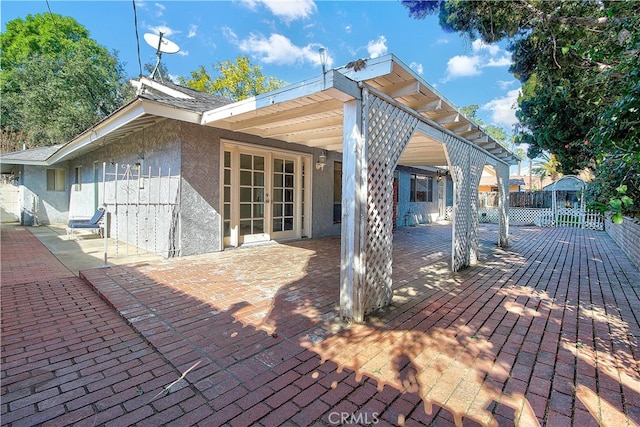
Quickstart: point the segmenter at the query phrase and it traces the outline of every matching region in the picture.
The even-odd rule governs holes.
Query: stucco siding
[[[182,141],[181,152],[182,167],[180,208],[181,212],[181,255],[189,255],[219,251],[222,247],[221,240],[220,181],[220,135],[215,129],[182,123],[180,135]]]
[[[69,188],[69,174],[67,162],[49,167],[24,165],[22,183],[22,187],[20,193],[20,203],[22,207],[21,223],[24,225],[34,225],[34,217],[37,217],[37,224],[41,225],[66,223],[68,216]],[[65,177],[64,190],[60,191],[47,191],[47,169],[57,169],[65,171]]]
[[[438,206],[438,186],[435,179],[435,175],[429,172],[422,170],[415,170],[411,168],[399,167],[398,186],[398,215],[396,221],[396,227],[402,227],[415,225],[423,223],[429,223],[435,221],[439,215]],[[432,202],[410,202],[411,177],[411,173],[416,173],[434,177]]]

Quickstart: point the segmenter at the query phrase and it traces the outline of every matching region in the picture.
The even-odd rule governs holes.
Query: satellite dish
[[[161,59],[162,53],[166,53],[171,54],[179,52],[179,46],[175,43],[163,37],[164,34],[161,32],[157,35],[152,33],[148,33],[144,34],[144,38],[147,43],[152,47],[156,49],[157,61],[153,71],[149,77],[149,78],[153,79],[158,69]],[[162,81],[162,76],[160,76],[160,80]]]
[[[150,33],[146,33],[144,36],[145,41],[152,47],[157,49],[157,52],[170,54],[177,53],[179,49],[178,45],[171,41],[163,37],[163,32],[158,35]]]

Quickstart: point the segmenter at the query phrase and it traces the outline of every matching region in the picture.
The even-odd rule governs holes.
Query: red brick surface
[[[376,420],[378,425],[603,425],[639,425],[640,371],[638,360],[640,274],[605,233],[567,228],[512,227],[508,250],[496,248],[496,227],[481,225],[481,263],[456,274],[448,272],[451,227],[433,225],[399,229],[394,235],[394,303],[368,319],[367,325],[343,325],[338,318],[339,238],[319,239],[249,248],[134,266],[124,266],[82,271],[84,282],[68,273],[28,231],[18,228],[2,229],[2,424],[99,425],[333,425],[344,416],[355,422]],[[47,265],[52,275],[45,275],[39,266]],[[27,255],[43,262],[25,263]]]

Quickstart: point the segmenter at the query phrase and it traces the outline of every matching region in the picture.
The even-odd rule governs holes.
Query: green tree
[[[477,112],[479,109],[479,105],[475,104],[471,104],[471,105],[459,108],[460,112],[468,118],[472,120],[477,124],[482,127],[487,134],[491,136],[494,140],[504,146],[507,146],[507,133],[502,127],[498,127],[493,125],[484,125],[483,121],[477,117]]]
[[[402,1],[412,17],[423,18],[430,14],[437,14],[443,27],[489,43],[505,40],[509,42],[513,61],[511,72],[521,80],[523,89],[517,114],[522,130],[517,136],[517,142],[529,144],[529,158],[535,158],[545,151],[556,155],[559,172],[576,173],[585,168],[594,169],[596,179],[591,196],[598,201],[618,196],[617,187],[627,185],[626,195],[637,200],[640,195],[640,126],[637,118],[640,105],[640,31],[640,2],[587,0],[583,1],[539,0],[490,1],[472,2],[457,0],[440,1]],[[635,213],[627,204],[628,213]]]
[[[235,63],[231,61],[223,61],[211,67],[219,74],[214,80],[202,65],[198,70],[192,71],[190,79],[179,78],[179,84],[189,87],[193,89],[218,95],[230,99],[238,101],[280,88],[286,84],[286,83],[273,77],[269,77],[264,75],[260,66],[252,64],[247,56],[240,56],[236,58]]]
[[[169,74],[168,69],[164,63],[160,62],[156,68],[154,78],[159,79],[163,82],[175,83]],[[151,63],[146,63],[143,67],[148,76],[152,76],[151,75],[156,67],[156,65]]]
[[[66,142],[118,108],[131,92],[124,76],[124,70],[115,52],[111,53],[91,39],[87,30],[72,18],[53,14],[38,15],[15,19],[7,23],[5,32],[0,35],[0,46],[3,53],[0,59],[0,89],[2,94],[1,125],[2,135],[20,135],[19,145],[25,144],[30,147],[49,145]]]

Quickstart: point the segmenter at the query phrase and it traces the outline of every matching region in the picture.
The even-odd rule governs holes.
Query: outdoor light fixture
[[[327,158],[326,153],[326,151],[322,151],[320,155],[319,154],[319,159],[317,163],[316,161],[316,169],[319,170],[324,170],[324,168],[326,165]]]
[[[442,179],[442,177],[439,170],[437,172],[437,180],[439,183]]]
[[[318,50],[320,57],[320,61],[322,68],[323,76],[326,72],[326,68],[328,60],[328,53],[326,48],[322,47]]]

